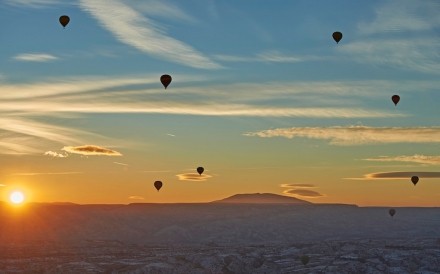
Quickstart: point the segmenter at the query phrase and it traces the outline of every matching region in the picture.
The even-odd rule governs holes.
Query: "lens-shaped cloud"
[[[130,196],[127,198],[134,200],[144,200],[145,198],[141,196]]]
[[[291,195],[300,196],[306,198],[315,198],[324,197],[325,195],[313,190],[309,190],[309,188],[315,188],[317,187],[313,184],[299,183],[295,183],[291,184],[281,184],[280,187],[285,188],[290,188],[283,191],[284,194]]]
[[[365,179],[408,179],[412,177],[413,176],[417,176],[421,178],[440,178],[440,172],[433,172],[417,171],[413,171],[409,172],[405,171],[406,172],[390,172],[372,173],[364,175]]]
[[[379,127],[357,126],[350,126],[346,127],[336,126],[334,127],[302,127],[282,128],[245,133],[244,136],[256,136],[265,138],[278,137],[284,137],[290,139],[300,137],[314,139],[330,140],[330,144],[335,145],[355,145],[374,144],[397,143],[440,143],[440,127]]]
[[[185,173],[181,174],[177,174],[176,176],[177,176],[179,180],[188,181],[205,181],[208,179],[213,177],[213,176],[205,174],[198,175],[200,174],[197,173]]]
[[[304,197],[311,198],[323,197],[324,195],[316,191],[314,191],[306,189],[289,189],[282,192],[285,194],[291,194]]]
[[[94,155],[115,156],[123,156],[120,152],[106,148],[94,145],[85,145],[83,146],[75,146],[77,147],[71,146],[66,146],[61,149],[65,151],[67,152],[84,155],[90,156]]]

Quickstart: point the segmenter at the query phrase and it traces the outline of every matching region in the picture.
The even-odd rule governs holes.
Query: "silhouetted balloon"
[[[303,264],[303,265],[307,265],[310,259],[309,256],[305,255],[302,255],[300,258],[300,259]]]
[[[70,20],[69,16],[65,15],[61,15],[63,16],[60,16],[59,21],[63,27],[67,27],[66,26],[70,21]]]
[[[165,74],[166,75],[162,75],[160,78],[161,83],[162,83],[165,88],[165,90],[170,83],[171,83],[172,79],[173,78],[169,75]]]
[[[395,209],[390,209],[389,211],[389,215],[392,217],[395,215],[396,211]]]
[[[339,42],[342,38],[343,36],[341,32],[337,31],[338,32],[334,32],[332,35],[333,38],[338,44]]]
[[[155,180],[154,185],[158,192],[161,188],[162,186],[163,185],[161,181],[156,181]]]
[[[419,179],[419,177],[417,176],[413,176],[412,175],[411,180],[414,185],[414,186],[418,183]]]
[[[395,105],[396,106],[400,100],[400,96],[398,95],[393,95],[391,98],[392,100]]]
[[[203,167],[199,167],[198,166],[197,171],[199,174],[200,175],[204,172],[204,168]]]

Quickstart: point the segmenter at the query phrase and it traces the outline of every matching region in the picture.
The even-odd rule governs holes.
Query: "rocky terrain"
[[[393,218],[388,213],[389,208],[377,207],[358,207],[354,205],[320,205],[282,198],[278,199],[270,195],[244,195],[214,203],[194,204],[145,204],[111,205],[41,204],[29,204],[19,209],[0,203],[0,273],[243,273],[440,273],[440,208],[397,208]],[[310,261],[305,265],[300,261],[301,256],[307,256]]]

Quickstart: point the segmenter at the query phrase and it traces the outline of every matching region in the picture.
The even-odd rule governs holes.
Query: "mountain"
[[[303,200],[292,197],[285,196],[269,193],[254,193],[252,194],[237,194],[218,201],[214,201],[211,203],[219,203],[242,204],[296,204],[300,205],[313,204],[313,203]]]

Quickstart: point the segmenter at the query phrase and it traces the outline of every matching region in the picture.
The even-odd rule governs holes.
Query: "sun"
[[[23,193],[19,191],[15,191],[11,193],[9,197],[10,202],[14,204],[20,204],[24,202],[25,198]]]

